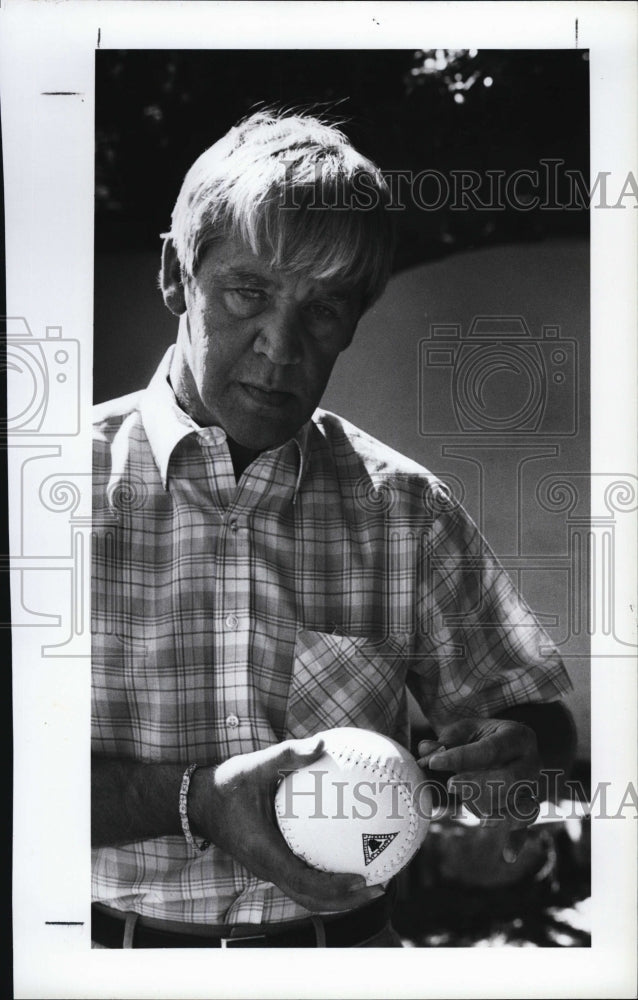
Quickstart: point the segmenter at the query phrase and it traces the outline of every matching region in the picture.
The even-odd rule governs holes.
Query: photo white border
[[[94,54],[99,34],[101,48],[575,48],[590,49],[592,177],[604,169],[621,178],[636,170],[637,16],[633,3],[219,3],[4,0],[0,12],[0,78],[6,219],[7,315],[25,315],[36,337],[51,324],[80,341],[82,408],[87,417],[91,400],[93,300]],[[333,952],[329,961],[313,963],[306,951],[242,952],[104,951],[89,948],[89,660],[81,657],[41,661],[42,634],[36,628],[13,631],[15,747],[14,896],[15,996],[75,998],[348,997],[626,997],[635,996],[636,924],[636,821],[593,820],[593,943],[590,949],[535,949],[405,949],[393,963],[381,961],[387,952]],[[592,471],[635,474],[636,382],[636,215],[628,199],[626,210],[592,210]],[[618,658],[611,639],[594,635],[592,654],[592,779],[624,789],[635,773],[636,723],[635,661]],[[627,558],[617,575],[617,600],[627,627],[635,631],[635,536],[630,529],[620,541]],[[75,477],[91,470],[88,418],[78,436],[61,441],[61,471]],[[13,548],[21,514],[10,447],[10,511]],[[45,920],[84,921],[84,926],[50,926]],[[68,523],[59,547],[68,545]]]

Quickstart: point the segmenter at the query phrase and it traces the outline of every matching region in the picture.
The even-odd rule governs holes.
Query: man
[[[396,945],[384,891],[366,888],[361,877],[312,871],[289,851],[273,820],[272,793],[281,772],[319,759],[322,745],[312,734],[339,724],[374,729],[408,743],[406,686],[419,701],[437,738],[420,746],[423,763],[460,784],[474,781],[473,810],[488,815],[495,781],[508,793],[517,781],[536,782],[540,763],[534,730],[547,729],[547,711],[564,732],[564,710],[537,704],[557,698],[569,685],[561,662],[471,522],[430,473],[335,416],[316,409],[338,355],[349,346],[361,314],[381,295],[390,271],[392,241],[387,187],[378,168],[355,151],[340,132],[310,117],[259,112],[232,130],[197,160],[185,178],[164,244],[160,285],[166,306],[179,318],[177,340],[146,391],[97,407],[94,480],[93,780],[92,787],[94,938],[111,947],[321,946]],[[534,805],[512,824],[523,827],[534,815]]]

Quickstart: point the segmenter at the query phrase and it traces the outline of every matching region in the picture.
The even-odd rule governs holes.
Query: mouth
[[[240,385],[243,390],[252,400],[260,405],[274,408],[282,406],[294,398],[292,393],[279,390],[269,389],[251,383],[239,382]]]

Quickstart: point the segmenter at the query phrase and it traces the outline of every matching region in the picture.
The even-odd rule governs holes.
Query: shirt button
[[[229,521],[229,525],[231,532],[236,533],[238,529],[237,520],[234,518]]]
[[[236,728],[239,724],[239,720],[237,716],[231,713],[226,719],[226,723],[229,728]]]
[[[236,630],[238,626],[239,621],[236,615],[231,614],[226,617],[225,622],[227,627],[232,630]]]

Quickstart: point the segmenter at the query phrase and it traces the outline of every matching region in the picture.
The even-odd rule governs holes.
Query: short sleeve
[[[418,632],[408,684],[429,720],[435,725],[463,715],[489,716],[516,704],[556,700],[572,686],[558,651],[468,515],[461,507],[451,506],[433,521],[419,557]]]

